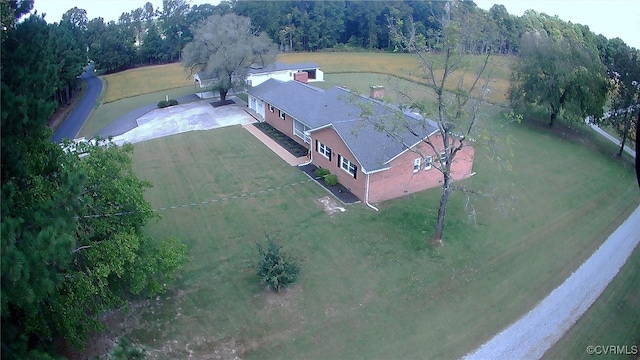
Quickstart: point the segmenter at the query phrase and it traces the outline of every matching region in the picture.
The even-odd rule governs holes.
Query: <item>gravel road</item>
[[[548,349],[556,343],[586,311],[595,301],[619,271],[640,241],[640,207],[638,207],[622,225],[613,233],[609,237],[591,257],[586,261],[562,284],[554,290],[532,310],[479,348],[463,357],[467,359],[540,359]]]

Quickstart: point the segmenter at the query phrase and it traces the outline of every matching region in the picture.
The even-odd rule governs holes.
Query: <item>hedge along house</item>
[[[336,87],[326,90],[319,89],[298,81],[281,81],[270,79],[248,91],[249,106],[268,123],[294,140],[310,149],[311,161],[316,166],[325,168],[338,176],[338,181],[367,204],[380,202],[442,185],[442,174],[434,167],[434,161],[439,161],[439,155],[423,139],[428,138],[439,149],[444,150],[436,124],[430,120],[424,120],[418,115],[407,111],[402,112],[374,99],[354,94],[347,89]],[[468,145],[458,152],[451,167],[453,180],[461,180],[472,175],[474,148]],[[388,132],[380,131],[375,124],[385,122]],[[362,117],[363,110],[368,114],[367,120]]]

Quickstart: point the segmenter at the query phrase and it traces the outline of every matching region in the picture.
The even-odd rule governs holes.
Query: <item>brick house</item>
[[[325,168],[338,176],[338,181],[366,203],[377,203],[412,193],[439,186],[442,181],[442,174],[431,164],[439,159],[438,155],[422,140],[427,137],[436,145],[439,137],[436,124],[429,120],[423,121],[420,116],[410,112],[400,112],[377,100],[357,95],[341,87],[323,90],[298,81],[281,81],[270,79],[248,91],[248,106],[255,111],[268,123],[310,150],[310,161],[316,166]],[[472,173],[474,150],[470,145],[458,152],[452,166],[453,180],[459,180],[469,177]],[[375,128],[375,121],[386,121],[387,125],[394,123],[394,138]],[[369,113],[368,120],[362,118],[363,108]]]

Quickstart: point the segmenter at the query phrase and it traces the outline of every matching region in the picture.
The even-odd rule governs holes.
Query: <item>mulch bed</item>
[[[298,168],[312,178],[316,179],[317,183],[324,187],[324,188],[330,192],[344,204],[351,204],[360,202],[361,200],[356,196],[348,189],[339,183],[333,186],[329,186],[325,183],[323,179],[318,179],[315,175],[316,166],[312,164],[308,164],[303,166],[299,166]]]
[[[227,105],[235,104],[235,101],[229,99],[222,101],[217,101],[209,103],[214,107],[214,108]]]
[[[307,155],[308,149],[302,145],[290,138],[286,135],[265,122],[259,122],[257,123],[253,123],[253,125],[276,142],[294,156],[297,157],[302,157]]]

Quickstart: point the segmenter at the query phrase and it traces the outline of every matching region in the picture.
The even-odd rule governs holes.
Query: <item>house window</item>
[[[350,174],[355,178],[356,178],[357,168],[357,166],[353,163],[347,159],[339,155],[339,163],[341,168],[345,171]]]
[[[439,154],[439,160],[442,165],[446,165],[447,161],[446,160],[446,151],[444,151]]]
[[[425,170],[430,170],[432,167],[432,156],[429,156],[425,157]]]
[[[269,105],[269,111],[273,113],[274,111],[274,106],[270,104]]]
[[[415,173],[419,171],[420,169],[421,164],[421,160],[420,158],[416,158],[415,160],[414,158],[413,172]]]
[[[285,120],[285,113],[283,111],[279,110],[279,117],[283,120]]]
[[[324,156],[330,161],[331,161],[331,150],[329,147],[322,143],[317,140],[316,141],[316,151],[323,155]]]

